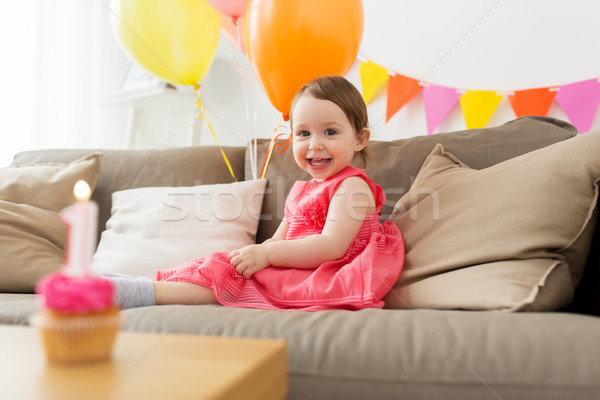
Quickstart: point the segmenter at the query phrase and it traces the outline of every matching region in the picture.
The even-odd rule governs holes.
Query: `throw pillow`
[[[92,261],[93,268],[101,272],[107,271],[137,276],[155,277],[155,270],[173,267],[190,259],[201,258],[215,251],[229,251],[254,243],[266,184],[266,179],[225,184],[204,185],[192,187],[152,187],[132,189],[114,192],[112,200],[112,213]]]
[[[58,212],[76,201],[73,191],[74,185],[78,180],[83,179],[94,189],[99,175],[102,162],[102,154],[89,154],[70,163],[21,164],[0,169],[0,252],[3,256],[0,271],[3,277],[0,284],[0,292],[21,292],[32,293],[37,282],[43,276],[58,269],[63,264],[66,235],[66,226],[59,220]]]
[[[77,201],[72,191],[77,180],[85,180],[93,191],[99,175],[102,162],[102,154],[94,153],[81,158],[68,164],[52,163],[15,165],[0,169],[0,200],[30,205],[48,210],[57,212]]]
[[[38,280],[46,274],[56,271],[63,263],[65,246],[66,228],[55,212],[24,204],[18,204],[0,200],[0,253],[3,259],[0,265],[0,292],[32,293]]]
[[[600,170],[600,131],[593,131],[481,170],[472,170],[438,144],[426,160],[409,192],[397,202],[392,218],[403,233],[407,251],[404,270],[396,285],[385,298],[388,308],[413,308],[525,310],[539,311],[560,309],[570,303],[575,288],[581,279],[594,229]]]

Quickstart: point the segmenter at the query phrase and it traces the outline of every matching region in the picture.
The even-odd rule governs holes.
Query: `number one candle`
[[[67,225],[67,236],[66,257],[61,272],[66,275],[74,277],[79,277],[86,276],[91,274],[90,262],[96,243],[97,222],[98,214],[98,207],[96,203],[90,200],[91,192],[90,186],[85,181],[81,180],[74,185],[74,194],[78,201],[74,204],[60,211],[59,215],[61,220]]]

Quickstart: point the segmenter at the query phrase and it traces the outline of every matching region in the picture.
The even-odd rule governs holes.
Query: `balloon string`
[[[233,171],[231,164],[226,155],[209,121],[205,110],[202,104],[199,92],[200,86],[197,82],[193,88],[193,92],[196,97],[196,101],[195,105],[198,110],[195,116],[197,120],[204,120],[206,124],[209,128],[218,146],[229,171],[235,182],[238,182]],[[189,122],[192,126],[196,127],[193,123]]]
[[[269,147],[267,151],[259,179],[264,179],[271,157],[274,149],[278,153],[282,153],[286,151],[289,147],[292,141],[291,133],[278,133],[279,129],[283,127],[282,122],[285,116],[281,115],[279,119],[278,123],[274,131],[274,135],[270,142]]]
[[[257,136],[255,127],[257,123],[257,109],[256,98],[253,104],[253,120],[251,120],[250,109],[250,104],[247,77],[244,71],[249,65],[238,66],[233,55],[232,49],[236,44],[232,43],[229,49],[229,58],[235,70],[240,76],[242,80],[244,93],[245,103],[246,118],[250,127],[249,132],[249,137],[255,140],[248,140],[250,166],[253,179],[257,179],[257,153],[256,149],[257,143]],[[241,43],[241,37],[238,29],[236,29],[238,43]],[[235,20],[235,17],[231,18]],[[237,21],[233,22],[237,24]]]
[[[246,53],[245,49],[245,45],[242,39],[242,35],[240,30],[241,28],[238,23],[239,21],[239,17],[232,17],[232,21],[235,28],[236,34],[236,41],[235,45],[245,54]]]

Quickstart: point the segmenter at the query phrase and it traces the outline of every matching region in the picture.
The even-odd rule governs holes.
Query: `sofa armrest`
[[[590,248],[584,272],[580,283],[575,292],[573,302],[566,311],[593,315],[600,316],[600,213],[597,212],[600,205],[600,200],[596,208],[596,217],[598,220]]]

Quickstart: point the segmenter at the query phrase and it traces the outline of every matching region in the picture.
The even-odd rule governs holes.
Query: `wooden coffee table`
[[[70,366],[47,363],[38,332],[34,328],[0,325],[0,399],[55,399],[59,400],[78,399],[242,399],[284,399],[287,393],[287,363],[286,344],[282,340],[212,337],[192,335],[119,332],[110,361]]]

